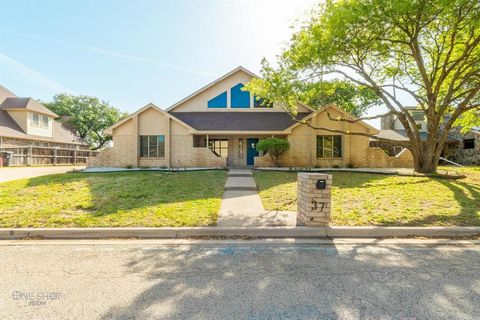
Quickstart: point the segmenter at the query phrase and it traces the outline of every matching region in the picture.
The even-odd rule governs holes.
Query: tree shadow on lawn
[[[391,190],[398,193],[400,199],[403,194],[403,186],[407,187],[414,185],[420,186],[435,181],[452,191],[452,198],[460,207],[458,214],[430,214],[417,219],[414,218],[407,221],[393,221],[377,225],[417,226],[437,224],[458,225],[471,225],[480,226],[480,184],[470,183],[468,179],[447,179],[439,177],[411,177],[405,176],[403,181],[397,181],[387,180],[390,178],[398,178],[399,176],[393,175],[364,173],[330,172],[333,176],[333,188],[342,190],[338,192],[345,193],[345,197],[349,197],[349,190],[358,189],[368,190],[371,187],[375,188],[390,187],[401,187]],[[266,190],[291,183],[296,183],[297,179],[297,173],[276,173],[268,178],[268,176],[261,178],[259,186],[261,190]],[[422,201],[428,202],[429,198],[433,199],[437,196],[434,191],[433,193],[413,194],[412,197],[416,197]],[[363,203],[370,201],[366,198],[363,202],[359,201],[358,206],[361,207]],[[372,196],[374,196],[374,190],[372,190]],[[428,198],[422,199],[422,196]],[[291,201],[297,201],[296,198]],[[296,187],[294,191],[296,195]]]
[[[183,206],[192,206],[191,210],[203,211],[202,205],[208,205],[210,201],[220,201],[226,177],[226,171],[198,171],[192,172],[166,173],[162,172],[132,172],[92,174],[78,173],[73,173],[32,178],[28,180],[27,187],[36,188],[46,187],[50,190],[52,201],[61,201],[63,197],[66,201],[74,202],[75,196],[79,196],[79,203],[72,203],[70,209],[86,212],[95,217],[100,217],[133,210],[155,208],[162,204],[178,207],[181,211]],[[64,193],[70,191],[70,195]]]
[[[456,202],[460,208],[460,212],[454,216],[450,215],[432,214],[426,217],[412,220],[407,224],[412,225],[427,225],[436,222],[440,222],[444,221],[448,223],[448,221],[453,219],[456,222],[455,225],[462,226],[480,226],[480,185],[472,184],[463,182],[459,180],[436,179],[436,180],[451,191]],[[434,197],[437,195],[433,194],[430,196]]]
[[[132,260],[124,266],[125,276],[141,277],[151,286],[138,292],[128,304],[116,305],[103,315],[102,319],[194,318],[199,319],[223,319],[234,318],[257,319],[292,318],[322,319],[351,318],[420,318],[451,317],[472,318],[480,312],[476,297],[477,276],[480,267],[470,262],[480,260],[480,251],[473,249],[412,247],[402,249],[392,246],[380,247],[368,250],[364,247],[320,246],[256,246],[244,244],[215,247],[195,246],[184,249],[161,248],[138,252],[134,249]]]

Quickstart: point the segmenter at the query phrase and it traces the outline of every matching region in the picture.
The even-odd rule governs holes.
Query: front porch
[[[274,137],[279,137],[286,138],[286,136],[282,136],[263,134],[253,134],[249,135],[193,135],[194,147],[201,147],[208,148],[218,157],[222,157],[226,159],[226,164],[228,168],[242,168],[255,167],[264,165],[261,159],[264,155],[256,150],[256,144],[262,139]]]

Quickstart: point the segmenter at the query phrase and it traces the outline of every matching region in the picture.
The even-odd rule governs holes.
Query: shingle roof
[[[461,140],[450,134],[449,134],[447,138],[447,142],[457,142],[461,141]],[[427,132],[420,132],[420,137],[422,141],[426,141],[427,139]],[[398,133],[405,137],[409,137],[408,136],[405,130],[396,130]]]
[[[386,129],[388,130],[379,130],[379,133],[376,135],[377,137],[387,139],[399,141],[406,141],[410,140],[406,137],[394,130]],[[371,140],[374,140],[374,138],[371,138]]]
[[[23,109],[40,113],[48,115],[52,117],[57,117],[59,116],[35,100],[31,98],[8,97],[0,104],[0,109],[8,110]]]
[[[0,137],[5,137],[29,140],[44,141],[69,144],[80,144],[85,145],[86,143],[82,140],[74,135],[71,131],[64,127],[58,122],[54,120],[53,123],[53,137],[46,137],[26,134],[17,123],[13,119],[4,108],[5,105],[7,109],[23,109],[35,111],[53,116],[58,116],[32,98],[18,98],[11,91],[0,85]]]
[[[293,125],[295,122],[288,113],[284,112],[170,112],[170,114],[197,130],[214,131],[281,131]],[[307,116],[310,113],[298,113],[296,118],[300,120]]]
[[[24,132],[19,126],[10,116],[6,111],[0,109],[0,137],[5,137],[21,139],[29,140],[44,141],[60,143],[73,144],[87,144],[79,138],[75,136],[72,132],[61,125],[61,124],[54,120],[53,122],[53,137],[46,137],[40,136],[30,135]]]

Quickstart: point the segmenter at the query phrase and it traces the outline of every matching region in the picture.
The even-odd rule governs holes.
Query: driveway
[[[74,169],[79,170],[86,168],[83,166],[51,166],[47,167],[8,167],[0,168],[0,183],[19,179],[29,178],[52,174],[56,174],[63,173],[74,170]]]
[[[3,319],[264,319],[477,319],[480,312],[480,246],[423,246],[338,244],[334,245],[302,244],[277,244],[222,241],[183,245],[164,245],[151,240],[116,240],[80,243],[73,241],[56,242],[29,240],[12,246],[0,241],[0,269],[2,273],[0,284],[0,308]]]

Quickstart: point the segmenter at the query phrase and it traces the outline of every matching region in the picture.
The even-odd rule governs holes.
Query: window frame
[[[165,135],[139,135],[139,154],[140,158],[146,158],[153,159],[151,158],[161,159],[165,159]],[[146,146],[145,144],[145,140],[146,138]]]
[[[40,114],[38,113],[32,112],[31,122],[31,126],[36,127],[40,127]],[[35,120],[36,117],[36,122]]]
[[[41,115],[40,127],[46,129],[48,129],[49,125],[49,117],[46,115]],[[46,123],[45,121],[46,119]]]
[[[229,147],[229,139],[223,138],[212,138],[208,140],[208,147],[213,153],[219,157],[223,157],[226,158],[228,157]],[[222,142],[226,142],[226,146],[223,145]]]
[[[316,135],[316,159],[343,159],[344,150],[343,149],[343,135]],[[331,140],[327,143],[331,143],[330,149],[330,155],[326,155],[325,150],[329,150],[329,149],[325,147],[325,140]],[[335,153],[335,148],[337,143],[341,144],[339,148]],[[321,147],[320,147],[319,142],[321,138],[322,142]],[[320,149],[322,150],[322,155],[320,155]],[[340,154],[337,157],[336,154]]]

